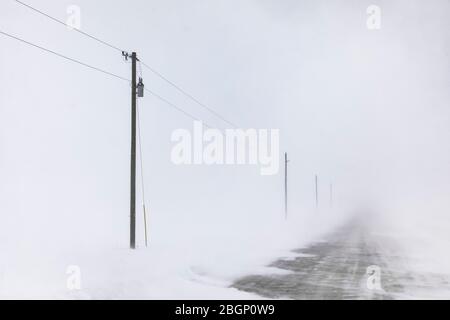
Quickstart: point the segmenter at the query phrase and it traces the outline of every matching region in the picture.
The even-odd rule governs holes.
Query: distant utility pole
[[[315,196],[316,204],[316,208],[318,208],[319,204],[318,189],[318,177],[316,173],[315,178]]]
[[[288,198],[287,194],[288,188],[287,181],[288,165],[288,161],[289,163],[287,152],[285,152],[285,178],[284,191],[285,199],[284,203],[285,207],[285,219],[287,219],[288,211]]]
[[[333,207],[333,185],[334,184],[330,183],[329,195],[330,207]]]

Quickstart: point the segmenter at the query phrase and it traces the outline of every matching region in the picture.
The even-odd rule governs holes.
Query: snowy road
[[[395,245],[390,238],[371,232],[362,222],[353,222],[330,236],[324,241],[313,244],[307,248],[296,250],[298,256],[293,259],[282,259],[275,262],[270,266],[286,270],[288,274],[276,275],[252,275],[240,279],[232,286],[240,290],[257,294],[263,297],[272,298],[299,299],[406,299],[417,298],[434,298],[436,291],[445,292],[444,298],[450,291],[450,279],[444,275],[434,274],[421,274],[410,270],[408,259],[399,254],[400,250]]]

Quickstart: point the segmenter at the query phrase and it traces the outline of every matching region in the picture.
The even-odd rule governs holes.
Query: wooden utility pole
[[[319,176],[315,175],[315,194],[316,204],[316,208],[318,208],[319,204],[318,189],[318,177]]]
[[[288,198],[287,193],[288,189],[287,180],[288,162],[289,162],[287,154],[287,152],[285,152],[285,174],[284,193],[285,197],[284,201],[285,209],[285,219],[287,219],[288,211]]]
[[[330,183],[330,188],[329,193],[330,191],[329,197],[330,197],[329,199],[330,203],[330,207],[333,207],[333,185],[334,184]]]
[[[130,248],[135,250],[136,246],[136,106],[137,92],[136,73],[137,55],[134,51],[131,56],[132,62],[132,77],[131,82],[132,86],[131,91],[131,108],[132,106],[131,115],[131,159],[130,182]]]

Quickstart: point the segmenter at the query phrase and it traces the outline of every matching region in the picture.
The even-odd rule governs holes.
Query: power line
[[[211,128],[215,128],[211,126],[204,121],[192,115],[184,110],[173,103],[164,98],[156,93],[147,88],[143,89],[148,92],[158,99],[170,106],[181,113],[195,121],[199,121],[203,123],[206,127]]]
[[[207,110],[226,123],[230,125],[235,128],[238,128],[238,126],[225,118],[217,112],[200,101],[192,95],[173,82],[156,70],[145,63],[141,61],[142,65],[148,69],[153,73],[163,80],[170,84],[173,87],[189,98],[197,104]]]
[[[143,160],[142,145],[141,125],[139,107],[140,107],[138,102],[137,104],[137,109],[136,107],[137,115],[137,122],[138,136],[139,152],[141,175],[141,186],[142,192],[143,202],[145,205],[145,197],[144,178]]]
[[[193,101],[200,106],[205,109],[224,122],[230,125],[235,128],[240,127],[228,120],[216,111],[210,107],[203,103],[178,85],[173,82],[156,70],[148,65],[141,61],[141,63],[153,73],[176,89],[184,95]],[[120,52],[125,52],[127,51],[118,47],[96,37],[77,28],[73,28],[69,25],[63,21],[56,18],[46,13],[23,2],[18,0],[14,0],[15,2],[32,10],[37,13],[46,17],[60,24],[71,28],[77,32],[94,40],[102,44],[107,46]]]
[[[142,146],[141,126],[140,114],[139,109],[140,108],[139,99],[137,99],[137,105],[136,109],[137,117],[138,140],[139,146],[140,162],[141,170],[141,178],[142,186],[141,184],[143,200],[144,204],[145,204],[145,198],[144,179],[143,165]],[[142,73],[140,70],[140,75],[142,78]]]
[[[130,82],[130,80],[118,75],[93,66],[75,59],[69,57],[54,51],[35,44],[0,30],[0,34],[2,34],[8,37],[16,40],[23,43],[39,49],[48,53],[50,53],[59,57],[78,64],[91,69],[105,74],[122,80],[125,81]]]
[[[52,16],[23,2],[18,0],[12,0],[19,4],[28,8],[46,17],[58,23],[70,28],[75,31],[96,41],[100,43],[118,51],[121,52],[126,51],[115,46],[92,35],[80,30],[81,29],[74,28],[63,21],[56,18]]]
[[[16,40],[20,42],[39,49],[43,51],[59,57],[91,69],[105,74],[119,79],[125,81],[129,83],[130,80],[121,76],[88,64],[75,59],[69,57],[54,51],[35,44],[23,39],[2,31],[1,29],[0,34],[4,35],[12,39]],[[214,127],[210,126],[205,122],[192,115],[176,105],[154,92],[146,88],[144,89],[157,98],[173,108],[194,120],[203,122],[206,127],[212,128]]]
[[[187,112],[173,103],[162,97],[156,93],[147,88],[143,89],[148,92],[158,99],[162,101],[176,110],[182,113],[186,116],[194,120],[195,121],[200,121],[204,123],[206,127],[212,128],[211,127],[201,120]],[[138,64],[139,68],[138,71],[139,75],[142,79],[143,73],[142,68],[143,62],[139,60],[138,59]]]
[[[139,149],[140,169],[141,179],[142,201],[143,210],[144,226],[144,230],[145,242],[146,248],[148,245],[148,241],[147,220],[146,208],[145,191],[145,186],[144,173],[143,160],[142,143],[141,126],[139,108],[139,100],[137,100],[136,113],[137,111],[137,117],[138,139]]]

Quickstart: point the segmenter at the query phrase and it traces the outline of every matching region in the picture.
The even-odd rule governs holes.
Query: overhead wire
[[[12,0],[19,4],[32,10],[50,19],[75,31],[96,41],[113,49],[122,52],[125,51],[114,45],[88,33],[81,30],[77,28],[74,28],[70,25],[65,22],[50,15],[34,7],[19,0]]]
[[[0,34],[4,35],[12,39],[16,40],[20,42],[39,49],[43,51],[59,57],[69,61],[83,66],[96,71],[119,79],[127,82],[131,84],[131,80],[121,76],[105,70],[83,62],[46,48],[23,39],[0,30]],[[213,127],[207,124],[207,123],[192,115],[175,104],[164,98],[155,92],[145,87],[145,90],[158,99],[162,101],[179,112],[192,119],[196,121],[202,122],[206,127],[213,128]]]
[[[216,111],[211,108],[192,95],[175,83],[147,64],[143,62],[142,61],[142,65],[160,78],[169,84],[180,92],[187,97],[193,101],[198,105],[205,109],[211,113],[224,122],[230,125],[235,128],[238,128],[238,126],[232,122],[228,120]]]
[[[140,116],[139,107],[139,99],[136,99],[136,106],[137,120],[138,142],[139,148],[140,170],[141,181],[142,203],[143,209],[144,229],[144,233],[145,245],[147,248],[148,244],[148,239],[147,218],[146,207],[145,188],[144,169],[143,162],[142,141]]]
[[[155,69],[149,65],[141,61],[142,65],[145,67],[158,77],[162,79],[195,103],[212,114],[216,117],[234,128],[238,128],[238,126],[232,122],[228,120],[223,116],[212,108],[208,106],[204,103],[166,77],[160,72]],[[61,20],[54,17],[47,13],[19,0],[12,0],[17,3],[35,12],[71,29],[98,42],[111,48],[122,53],[128,52],[122,49],[117,46],[103,40],[99,38],[81,30],[77,28],[74,28],[65,22]]]
[[[91,65],[75,59],[54,51],[33,43],[18,37],[0,30],[0,34],[4,35],[8,37],[16,40],[20,42],[39,49],[46,52],[67,60],[78,64],[96,71],[101,72],[110,76],[129,82],[131,80],[121,76],[105,70]]]

